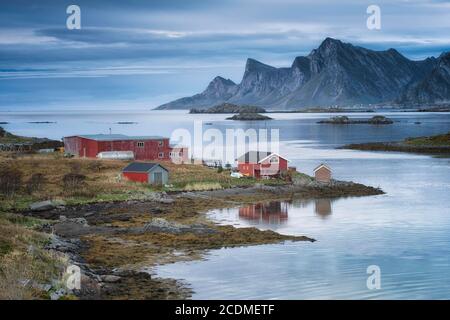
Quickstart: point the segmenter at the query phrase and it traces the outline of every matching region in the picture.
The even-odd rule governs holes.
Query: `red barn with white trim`
[[[134,155],[134,159],[139,160],[167,160],[180,159],[184,162],[188,160],[187,148],[174,148],[169,142],[169,138],[157,136],[128,136],[120,134],[97,134],[93,135],[81,135],[64,137],[64,147],[66,152],[81,157],[95,158],[99,153],[107,151],[131,151]]]
[[[288,170],[288,160],[285,158],[275,153],[267,152],[250,151],[237,159],[238,167],[239,172],[247,176],[251,176],[257,178],[268,176],[278,176],[282,172]]]

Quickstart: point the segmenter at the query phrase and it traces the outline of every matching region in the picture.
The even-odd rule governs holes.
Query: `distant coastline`
[[[408,138],[402,141],[390,142],[379,142],[355,144],[349,144],[341,147],[338,149],[349,149],[365,151],[383,151],[406,152],[410,153],[433,154],[437,154],[441,155],[445,154],[450,155],[450,132],[440,135],[426,137]]]

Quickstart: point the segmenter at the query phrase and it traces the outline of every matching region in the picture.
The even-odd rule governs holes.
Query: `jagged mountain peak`
[[[323,48],[336,47],[343,45],[344,43],[340,40],[329,37],[326,37],[322,42],[319,47],[319,49]]]
[[[310,59],[306,57],[302,56],[299,56],[295,58],[291,66],[291,68],[301,68],[305,66],[309,65],[310,61]]]
[[[212,87],[216,88],[219,87],[223,87],[236,86],[236,83],[234,82],[230,79],[226,79],[220,76],[217,76],[209,83],[208,88]]]
[[[249,104],[266,108],[289,109],[316,106],[325,106],[336,105],[347,106],[357,104],[392,102],[411,84],[422,80],[436,68],[433,74],[435,88],[442,87],[440,97],[441,101],[447,94],[447,85],[444,80],[449,72],[449,64],[450,56],[448,52],[437,58],[430,58],[420,61],[411,61],[393,48],[382,51],[376,51],[357,46],[332,38],[326,38],[317,49],[312,50],[309,55],[296,57],[290,67],[278,68],[266,64],[251,58],[247,59],[244,75],[241,82],[237,84],[230,80],[222,77],[217,77],[209,84],[207,89],[201,93],[191,97],[183,98],[159,107],[160,109],[191,108],[199,108],[210,107],[224,102],[233,103],[238,105]]]
[[[316,50],[313,50],[313,52],[323,54],[321,55],[325,55],[350,47],[354,47],[350,44],[344,43],[341,41],[333,38],[329,38],[329,37],[324,40]]]
[[[263,63],[257,60],[250,58],[248,58],[246,64],[245,71],[248,72],[258,71],[269,70],[273,70],[277,68],[275,68],[269,65]]]

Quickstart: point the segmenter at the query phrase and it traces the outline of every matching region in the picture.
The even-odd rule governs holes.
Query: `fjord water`
[[[381,298],[404,299],[450,299],[450,159],[400,153],[368,152],[334,149],[338,146],[348,143],[400,140],[407,137],[438,134],[450,131],[450,113],[383,113],[395,121],[393,125],[380,126],[362,125],[336,126],[316,123],[319,119],[328,118],[331,114],[270,114],[275,120],[264,122],[233,122],[224,120],[227,115],[189,115],[184,112],[167,111],[149,112],[97,112],[0,113],[0,120],[10,122],[2,127],[17,134],[56,138],[71,134],[108,132],[138,135],[169,135],[176,128],[192,129],[194,120],[211,121],[213,128],[276,128],[280,129],[281,151],[298,170],[310,174],[315,166],[324,161],[333,169],[334,178],[342,180],[349,180],[383,188],[385,195],[357,198],[323,199],[263,204],[248,208],[235,208],[208,212],[210,217],[220,223],[271,229],[281,233],[307,236],[317,239],[314,243],[304,242],[222,249],[209,251],[204,261],[185,262],[161,266],[157,270],[159,276],[185,280],[196,291],[192,297],[202,299],[317,299],[333,298],[344,299],[374,299]],[[381,268],[381,290],[368,290],[366,268],[375,264]],[[356,118],[368,118],[374,114],[349,114]],[[30,124],[29,121],[55,121],[50,124]],[[120,121],[136,121],[131,125],[118,125]]]

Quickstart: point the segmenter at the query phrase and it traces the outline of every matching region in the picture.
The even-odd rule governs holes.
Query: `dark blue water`
[[[331,116],[326,114],[273,114],[274,121],[245,123],[225,121],[226,115],[188,115],[183,112],[128,112],[102,113],[92,112],[83,114],[51,113],[0,113],[0,121],[11,122],[5,128],[17,134],[56,138],[69,134],[108,132],[142,135],[160,134],[169,136],[175,128],[192,129],[194,119],[212,122],[211,127],[223,130],[227,128],[276,128],[280,130],[281,143],[280,150],[298,170],[310,174],[319,163],[325,162],[332,168],[334,177],[343,180],[350,180],[382,188],[387,194],[369,197],[337,199],[332,201],[325,199],[261,205],[257,208],[236,208],[209,212],[210,217],[220,223],[271,229],[281,233],[311,236],[319,241],[313,243],[289,243],[208,251],[205,261],[172,264],[160,267],[157,271],[160,276],[184,279],[195,291],[194,298],[207,299],[373,299],[382,298],[405,299],[450,299],[450,159],[420,155],[346,150],[335,150],[336,146],[355,142],[400,140],[407,137],[437,134],[450,131],[450,114],[403,113],[385,114],[396,121],[393,125],[383,126],[359,125],[338,126],[317,124],[317,120]],[[366,270],[369,265],[378,265],[381,271],[381,290],[369,290],[366,285],[367,275]],[[138,121],[137,125],[116,125],[117,121]],[[56,121],[56,124],[29,124],[28,121]],[[352,114],[351,117],[368,118],[374,114]]]

